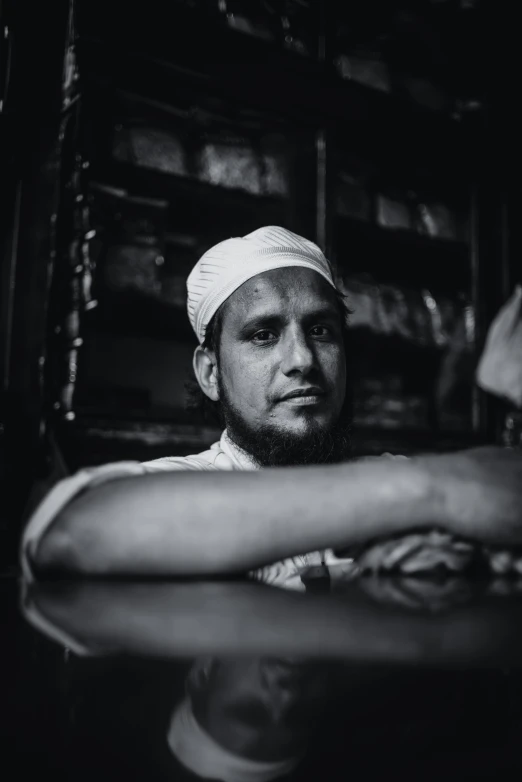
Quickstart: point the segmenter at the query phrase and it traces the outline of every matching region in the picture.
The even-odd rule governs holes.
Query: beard
[[[318,423],[310,413],[303,411],[306,427],[300,432],[289,431],[275,425],[266,424],[254,426],[245,421],[243,417],[226,396],[224,389],[219,387],[221,407],[228,435],[233,442],[263,467],[296,466],[330,464],[346,461],[350,456],[352,417],[350,400],[346,399],[337,421],[326,427]]]

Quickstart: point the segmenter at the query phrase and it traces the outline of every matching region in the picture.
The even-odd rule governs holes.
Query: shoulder
[[[209,449],[198,454],[189,455],[182,457],[165,457],[142,463],[143,469],[147,472],[174,471],[183,470],[194,470],[198,471],[205,470],[233,470],[234,466],[231,460],[223,450],[219,442],[212,445]]]

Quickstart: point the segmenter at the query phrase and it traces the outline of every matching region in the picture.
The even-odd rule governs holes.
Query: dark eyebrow
[[[339,320],[340,313],[339,313],[338,309],[331,306],[326,306],[313,311],[305,316],[304,320],[309,322],[323,320]]]
[[[268,313],[266,314],[258,313],[260,314],[255,314],[242,324],[240,331],[241,334],[249,333],[260,328],[266,328],[278,326],[285,320],[280,316]]]
[[[255,314],[242,324],[240,331],[242,334],[250,332],[258,328],[266,328],[280,326],[286,319],[287,317],[268,312],[265,314],[261,313]],[[324,320],[332,322],[340,320],[340,315],[337,309],[330,306],[325,306],[304,315],[303,319],[303,323],[307,325]]]

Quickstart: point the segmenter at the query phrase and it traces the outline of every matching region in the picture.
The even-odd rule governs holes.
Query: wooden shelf
[[[459,430],[445,431],[383,428],[362,426],[355,424],[352,436],[354,455],[377,455],[388,452],[406,455],[411,455],[422,452],[432,452],[458,450],[485,445],[486,441],[484,437],[472,431],[463,431]]]
[[[350,331],[350,354],[354,357],[359,356],[364,357],[375,352],[382,353],[390,353],[407,362],[416,361],[421,357],[425,355],[429,356],[429,361],[432,362],[436,356],[446,349],[446,346],[440,346],[432,342],[426,344],[404,337],[397,333],[389,334],[376,331],[366,326],[351,326]]]
[[[221,434],[221,430],[208,426],[200,426],[181,423],[183,414],[179,413],[179,421],[163,420],[146,420],[146,416],[140,411],[135,418],[122,418],[102,411],[84,410],[78,408],[77,417],[73,422],[65,422],[60,425],[57,435],[67,463],[70,469],[75,470],[85,466],[107,463],[111,461],[126,460],[146,461],[165,456],[187,455],[201,452],[218,440]]]
[[[98,164],[94,161],[92,168],[93,177],[115,187],[121,187],[127,190],[129,194],[171,200],[190,200],[199,204],[207,204],[214,207],[228,208],[246,206],[250,209],[257,209],[276,212],[285,208],[287,199],[279,196],[253,194],[246,190],[223,187],[192,178],[162,172],[154,169],[125,162],[113,161],[108,163],[102,162]]]
[[[152,338],[157,340],[195,342],[195,337],[189,322],[185,308],[177,307],[135,291],[124,291],[118,292],[105,289],[97,294],[99,303],[97,308],[84,315],[84,324],[86,337],[90,333],[106,333],[124,336],[138,336]]]
[[[452,293],[468,291],[471,283],[470,249],[465,243],[426,237],[409,231],[397,229],[385,229],[373,224],[338,216],[336,220],[336,234],[335,241],[339,271],[354,274],[362,273],[375,276],[378,281],[395,283],[413,287],[434,285],[437,290]],[[440,279],[447,279],[449,283],[441,283]]]
[[[462,242],[423,235],[410,230],[395,228],[385,228],[375,224],[346,217],[338,216],[337,220],[348,230],[357,231],[365,237],[374,241],[380,241],[393,242],[404,247],[413,247],[417,249],[430,250],[437,252],[449,252],[465,256],[468,251],[468,244]]]
[[[223,238],[230,235],[243,235],[258,228],[260,224],[275,224],[284,226],[288,224],[289,201],[282,197],[255,195],[245,191],[215,185],[122,162],[93,161],[92,178],[101,184],[126,190],[129,195],[166,200],[169,204],[166,220],[168,230],[175,230],[201,237],[202,231],[223,234]]]

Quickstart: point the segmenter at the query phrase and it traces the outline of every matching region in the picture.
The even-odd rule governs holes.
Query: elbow
[[[28,552],[33,569],[36,574],[43,577],[55,574],[79,574],[84,572],[83,563],[71,534],[61,518],[58,518],[55,523],[41,539],[33,551]]]

